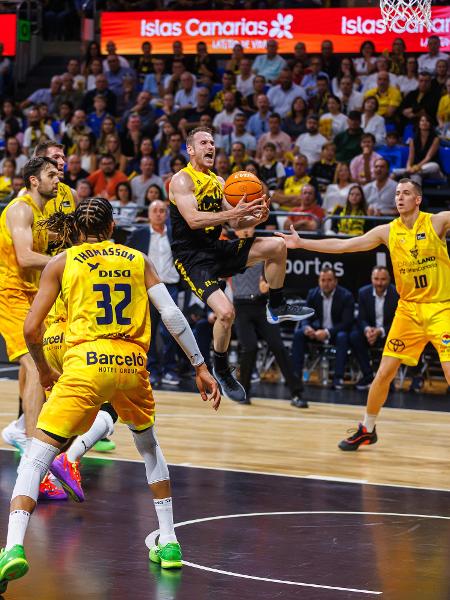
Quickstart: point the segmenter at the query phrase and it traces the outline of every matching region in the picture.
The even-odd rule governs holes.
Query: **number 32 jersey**
[[[422,303],[443,302],[450,301],[450,262],[445,241],[441,240],[434,229],[429,213],[419,212],[419,216],[412,229],[407,228],[398,217],[390,224],[389,241],[389,247],[394,273],[396,286],[401,299],[407,301]]]
[[[150,344],[150,327],[149,304],[144,276],[145,264],[143,256],[140,252],[108,241],[96,243],[86,243],[66,249],[66,262],[62,280],[61,295],[67,310],[66,346],[70,347],[84,342],[107,338],[116,338],[128,340],[140,346],[147,352]]]

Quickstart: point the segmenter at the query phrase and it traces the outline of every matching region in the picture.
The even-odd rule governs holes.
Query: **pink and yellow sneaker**
[[[50,478],[49,473],[47,473],[40,485],[39,489],[39,493],[38,500],[67,500],[68,496],[64,489],[59,488]]]
[[[81,476],[79,470],[78,463],[71,463],[67,458],[67,453],[62,453],[55,458],[49,469],[52,474],[60,481],[65,490],[75,502],[84,502],[85,498],[84,492],[81,485]]]

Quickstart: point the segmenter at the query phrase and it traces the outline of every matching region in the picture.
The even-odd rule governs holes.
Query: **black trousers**
[[[290,392],[293,396],[301,392],[302,384],[298,377],[294,375],[294,371],[291,359],[284,345],[278,325],[269,324],[267,320],[265,303],[253,302],[255,303],[235,303],[235,309],[236,313],[235,330],[238,341],[241,347],[240,368],[240,382],[246,391],[248,397],[250,397],[251,375],[255,365],[257,353],[257,345],[258,339],[264,340],[275,357],[277,363],[285,379]]]

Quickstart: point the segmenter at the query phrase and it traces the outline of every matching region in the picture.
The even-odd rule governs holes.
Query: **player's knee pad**
[[[166,461],[156,438],[153,427],[151,427],[145,431],[139,432],[132,429],[135,444],[144,461],[146,470],[147,480],[150,485],[162,481],[169,479],[169,473]]]
[[[114,421],[109,411],[104,410],[100,410],[97,414],[96,420],[102,420],[107,428],[107,430],[104,436],[105,437],[112,435],[114,431]]]
[[[20,462],[16,483],[13,491],[12,498],[23,495],[32,498],[36,503],[38,496],[40,483],[59,450],[54,446],[33,438]]]
[[[106,412],[111,416],[113,423],[116,423],[118,419],[118,415],[114,408],[111,404],[107,402],[101,405],[100,410]]]

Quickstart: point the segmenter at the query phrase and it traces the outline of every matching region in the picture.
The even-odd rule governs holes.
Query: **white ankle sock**
[[[70,462],[75,462],[79,459],[101,439],[111,434],[114,429],[114,423],[110,414],[105,411],[100,410],[98,413],[94,422],[90,429],[84,434],[76,438],[67,452],[67,457]]]
[[[25,432],[25,416],[23,413],[16,421],[16,427],[24,432]]]
[[[11,549],[15,545],[23,545],[25,535],[28,525],[30,517],[30,513],[23,510],[15,510],[10,513],[9,518],[7,539],[5,549],[7,550]]]
[[[363,424],[369,433],[373,432],[375,426],[376,418],[377,420],[377,415],[370,415],[367,413],[365,413],[364,418]]]
[[[154,499],[154,503],[159,525],[159,542],[162,546],[170,542],[177,542],[173,522],[172,497],[162,499]]]

